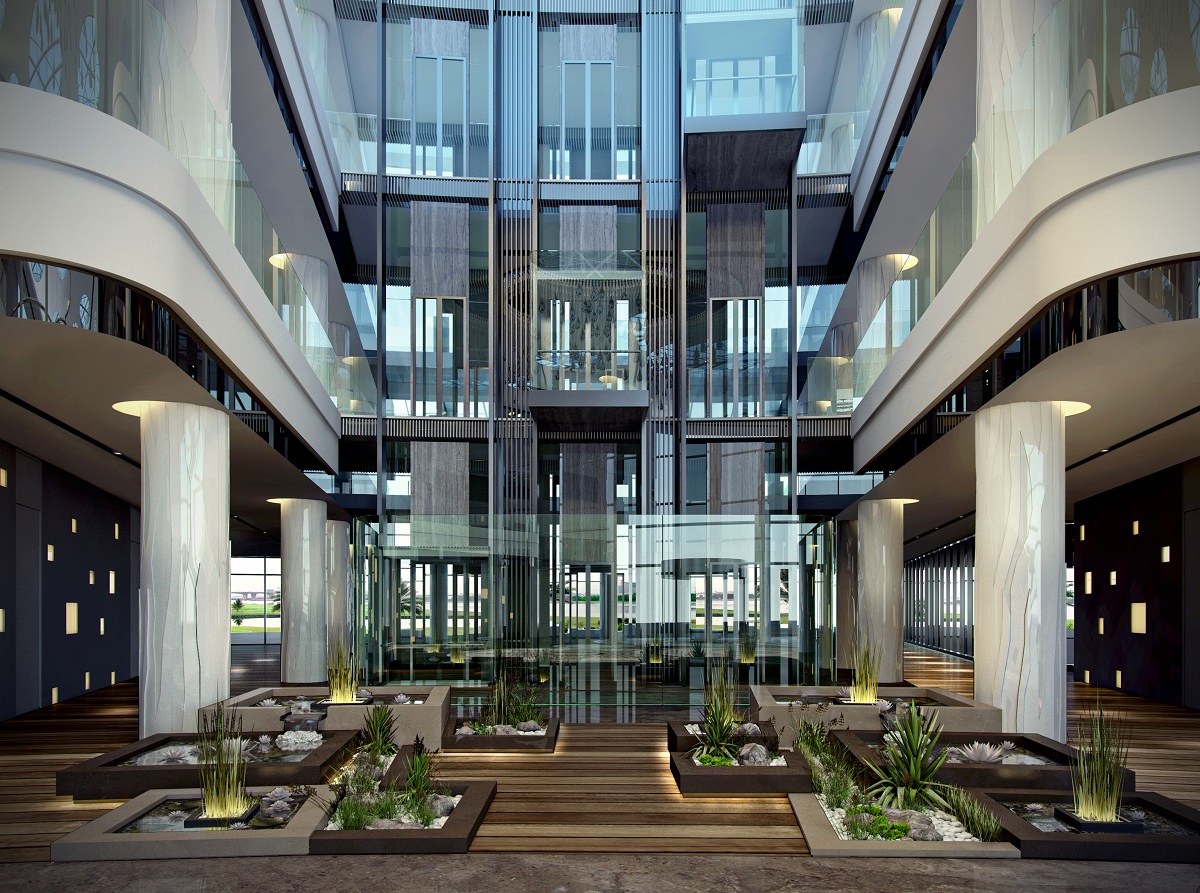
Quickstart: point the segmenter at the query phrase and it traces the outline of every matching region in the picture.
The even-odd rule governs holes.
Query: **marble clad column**
[[[1041,734],[1061,742],[1066,742],[1065,592],[1065,433],[1064,420],[1069,405],[1052,402],[1010,404],[981,410],[975,416],[976,469],[975,698],[1002,709],[1004,732]]]
[[[298,499],[281,499],[281,589],[281,679],[284,684],[303,684],[327,681],[326,651],[328,643],[326,616],[326,541],[327,505],[322,501]]]
[[[196,729],[198,709],[228,697],[230,665],[229,631],[230,593],[229,560],[229,422],[227,413],[210,407],[164,402],[118,404],[118,411],[141,416],[141,467],[142,471],[139,678],[139,725],[141,737],[164,732],[190,733]]]
[[[903,507],[906,500],[896,499],[862,500],[858,505],[858,547],[857,554],[858,596],[857,614],[858,618],[857,641],[871,645],[879,659],[879,684],[897,683],[903,680],[903,605],[902,590],[903,556]]]
[[[838,572],[836,576],[836,665],[840,671],[852,668],[858,623],[858,590],[857,575],[858,537],[858,522],[853,520],[837,521],[836,532],[837,564]]]
[[[351,621],[352,599],[352,586],[350,556],[350,523],[330,520],[326,525],[326,615],[329,645],[343,643],[349,648],[352,644],[353,625]]]

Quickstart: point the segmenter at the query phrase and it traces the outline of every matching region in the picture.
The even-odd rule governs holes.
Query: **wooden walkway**
[[[479,755],[468,752],[440,754],[435,765],[444,779],[496,779],[497,793],[470,852],[721,854],[760,855],[807,855],[807,848],[786,797],[744,799],[682,798],[670,773],[665,724],[562,724],[554,754]]]

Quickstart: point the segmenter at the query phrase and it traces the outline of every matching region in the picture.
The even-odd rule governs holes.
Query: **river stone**
[[[470,736],[475,734],[474,730],[468,725],[464,725],[458,728],[456,733],[456,737],[466,736]]]
[[[428,799],[428,804],[438,818],[449,816],[455,807],[454,798],[438,794],[434,794]]]
[[[883,810],[883,815],[891,822],[903,822],[909,825],[910,829],[914,829],[918,827],[929,828],[933,828],[933,823],[931,818],[923,813],[913,810],[889,809]]]
[[[762,765],[769,765],[770,761],[770,754],[766,747],[761,744],[755,743],[748,743],[740,749],[738,759],[738,763],[745,766]]]
[[[527,720],[516,725],[516,730],[520,732],[536,732],[542,730],[542,726],[535,720]]]
[[[748,736],[755,735],[761,735],[761,729],[756,723],[750,722],[746,722],[739,726],[735,730],[735,734]]]
[[[906,836],[910,839],[916,841],[942,841],[944,836],[931,825],[925,826],[912,827]]]
[[[382,818],[377,818],[369,824],[365,826],[365,830],[388,830],[402,827],[402,823],[398,821]]]
[[[509,724],[497,724],[492,729],[492,734],[499,736],[513,736],[518,733],[516,728]]]

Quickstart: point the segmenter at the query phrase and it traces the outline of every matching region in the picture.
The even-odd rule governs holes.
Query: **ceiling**
[[[1077,501],[1196,457],[1200,452],[1200,412],[1178,418],[1200,406],[1200,364],[1193,362],[1200,339],[1200,320],[1185,320],[1115,333],[1060,351],[1021,377],[986,406],[1049,400],[1088,402],[1092,409],[1066,419],[1066,498],[1068,520]],[[865,498],[908,498],[921,500],[905,509],[906,558],[917,555],[972,533],[975,502],[974,420],[971,416],[876,487]],[[857,509],[850,507],[845,517],[854,517]]]
[[[9,400],[0,400],[0,436],[18,448],[135,505],[140,505],[140,463],[139,419],[112,410],[113,403],[132,400],[161,400],[223,408],[173,363],[148,348],[117,338],[60,325],[0,317],[0,389],[39,411],[34,413]],[[266,500],[279,497],[315,499],[328,503],[330,517],[345,520],[347,516],[330,497],[242,422],[230,416],[231,513],[241,520],[230,523],[235,552],[249,540],[278,549],[279,508]]]

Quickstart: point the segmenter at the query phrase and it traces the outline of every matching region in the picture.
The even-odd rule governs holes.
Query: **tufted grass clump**
[[[878,698],[878,683],[880,659],[872,644],[868,641],[861,641],[854,651],[853,681],[850,687],[850,702],[857,704],[874,704]]]
[[[1089,821],[1114,822],[1118,820],[1118,810],[1122,801],[1125,762],[1128,754],[1130,733],[1124,720],[1106,713],[1098,696],[1095,709],[1079,720],[1075,758],[1070,763],[1075,815]]]
[[[971,835],[984,842],[992,842],[999,841],[1001,836],[1001,821],[972,794],[959,786],[948,786],[942,794],[950,813],[958,819]]]
[[[329,684],[329,701],[333,703],[354,703],[357,699],[357,690],[360,674],[360,670],[357,658],[347,647],[344,641],[340,640],[329,647],[327,654],[327,665]]]
[[[204,759],[199,768],[204,814],[207,818],[232,819],[241,816],[252,806],[253,800],[245,790],[246,763],[242,751],[242,724],[240,719],[225,713],[223,705],[219,704],[202,714],[198,728],[198,745]]]

